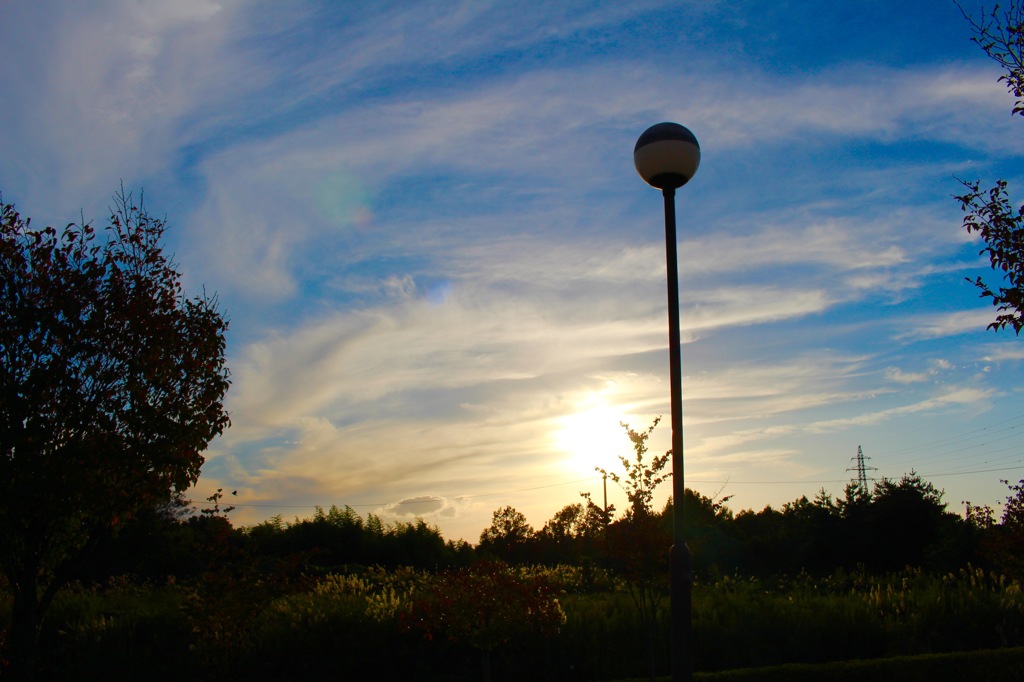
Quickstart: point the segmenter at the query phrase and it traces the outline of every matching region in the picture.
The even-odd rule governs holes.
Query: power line
[[[499,496],[578,484],[592,481],[594,477],[576,480],[508,491],[473,495],[462,495],[446,498],[438,496],[425,499],[404,500],[397,502],[348,504],[344,505],[352,508],[383,507],[416,504],[447,499],[465,500]],[[263,504],[231,503],[232,507],[263,508],[288,508],[307,509],[327,506],[315,504],[292,505],[282,504]],[[193,507],[198,506],[193,503]]]
[[[956,452],[952,452],[945,456],[929,456],[924,460],[916,460],[927,464],[934,464],[938,462],[954,462],[962,460],[975,460],[979,455],[984,456],[988,456],[1002,452],[1015,451],[1020,451],[1024,452],[1024,443],[1017,443],[1010,447],[1000,449],[983,453],[975,452],[968,454],[962,454],[962,449]],[[1016,438],[1018,434],[1012,433],[1006,436],[974,445],[973,448],[985,448],[989,445],[1007,440]],[[903,464],[914,464],[915,460],[911,460]]]
[[[881,457],[914,452],[935,446],[952,446],[972,440],[971,436],[980,433],[992,430],[992,434],[1015,430],[1017,426],[1006,427],[1005,425],[1024,419],[1024,415],[1019,415],[1015,417],[969,431],[959,435],[940,439],[920,444],[888,451],[876,452],[875,457]],[[902,459],[897,456],[896,461]],[[999,429],[994,427],[1005,427]]]
[[[1024,464],[1020,465],[1020,466],[974,470],[970,471],[948,472],[944,472],[929,474],[921,474],[921,478],[934,478],[950,476],[956,476],[981,473],[1012,471],[1024,469]]]

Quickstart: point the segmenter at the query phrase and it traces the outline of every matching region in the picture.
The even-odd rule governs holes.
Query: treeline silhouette
[[[131,575],[144,579],[157,579],[171,576],[185,580],[234,566],[247,574],[260,573],[287,579],[349,570],[354,566],[407,567],[433,569],[469,565],[475,558],[474,547],[462,541],[445,541],[439,529],[422,521],[385,523],[375,515],[361,516],[350,507],[317,508],[313,516],[287,522],[279,515],[252,526],[235,528],[226,515],[231,509],[207,509],[199,516],[189,516],[188,501],[179,500],[172,504],[150,510],[129,522],[117,536],[108,537],[99,547],[84,578],[99,582],[112,576]]]
[[[869,491],[850,483],[838,499],[822,489],[813,498],[801,497],[780,507],[734,512],[727,506],[728,498],[716,500],[687,488],[684,499],[684,536],[691,551],[695,575],[708,579],[737,574],[757,577],[831,574],[838,570],[862,569],[877,575],[910,567],[943,574],[971,565],[1023,578],[1021,558],[1024,547],[1024,514],[1021,510],[1022,484],[1010,484],[1003,518],[997,522],[992,507],[967,504],[964,516],[948,510],[941,491],[912,471],[898,480],[881,479]],[[601,528],[586,518],[588,508],[575,505],[565,508],[538,532],[520,523],[509,533],[510,509],[500,510],[476,549],[507,561],[549,563],[609,560],[613,565],[632,551],[623,538],[637,542],[637,523],[629,514]],[[672,500],[638,539],[645,546],[671,546]],[[563,522],[573,507],[578,514],[567,532]],[[588,501],[591,518],[603,513]]]
[[[233,565],[251,572],[287,576],[319,575],[360,566],[411,567],[431,570],[467,566],[479,559],[496,559],[512,564],[599,566],[617,569],[629,558],[642,553],[652,569],[667,568],[667,554],[671,541],[672,502],[643,520],[629,513],[617,519],[589,501],[564,506],[538,531],[513,507],[499,508],[476,546],[462,541],[445,540],[440,529],[421,520],[386,523],[371,513],[364,518],[349,507],[318,508],[312,517],[285,522],[280,515],[253,526],[235,528],[213,498],[214,507],[192,517],[184,500],[139,514],[117,535],[100,544],[84,579],[102,580],[114,575],[134,575],[144,579],[174,576],[182,580]],[[1022,484],[1007,484],[1010,492],[1000,520],[989,506],[967,505],[965,516],[948,510],[941,491],[913,472],[896,481],[883,478],[868,492],[851,483],[839,499],[822,490],[812,498],[803,496],[778,508],[732,512],[727,499],[716,500],[688,489],[684,499],[685,533],[698,579],[714,579],[723,575],[769,576],[827,575],[839,570],[861,569],[877,574],[913,567],[936,573],[947,573],[969,565],[1005,573],[1009,577],[1024,578],[1024,511]]]

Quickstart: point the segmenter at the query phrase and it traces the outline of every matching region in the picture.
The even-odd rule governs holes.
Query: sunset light
[[[619,456],[629,456],[630,444],[620,423],[627,421],[627,417],[609,403],[606,394],[590,394],[580,401],[579,412],[561,418],[559,427],[554,434],[556,447],[567,455],[566,466],[572,475],[592,475],[596,467],[617,471],[619,466]]]
[[[964,230],[958,177],[988,185],[1003,177],[1019,197],[1024,136],[996,64],[982,53],[955,2],[821,3],[810,12],[785,2],[617,2],[483,3],[169,0],[3,3],[0,40],[12,58],[0,61],[1,196],[39,226],[104,220],[118,183],[139,194],[154,215],[168,216],[167,250],[181,265],[184,290],[215,293],[227,319],[228,429],[210,443],[197,485],[186,494],[196,508],[219,489],[230,491],[235,526],[303,517],[334,504],[390,521],[423,519],[454,540],[477,541],[496,508],[515,507],[537,529],[583,491],[601,492],[596,467],[613,468],[631,448],[619,422],[643,429],[661,415],[650,450],[663,455],[671,446],[664,206],[634,167],[635,143],[653,123],[677,121],[699,139],[700,169],[676,195],[686,485],[706,495],[722,490],[733,510],[775,508],[821,489],[841,494],[860,446],[879,480],[916,470],[944,490],[952,512],[961,500],[999,505],[1009,481],[1024,475],[1024,440],[990,457],[992,430],[1024,425],[1021,339],[985,329],[997,313],[969,281],[992,274],[977,236]]]
[[[845,2],[654,0],[504,2],[421,0],[0,0],[0,670],[0,679],[444,680],[825,679],[1015,679],[1024,665],[1024,14],[1024,0]]]

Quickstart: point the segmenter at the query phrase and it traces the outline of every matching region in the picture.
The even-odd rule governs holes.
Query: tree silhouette
[[[968,232],[979,234],[986,245],[979,253],[988,256],[993,270],[1001,273],[1008,286],[992,288],[979,277],[972,281],[984,297],[991,298],[999,313],[988,328],[998,331],[1010,325],[1018,336],[1024,324],[1024,205],[1015,209],[1009,198],[1006,181],[1000,179],[990,190],[982,189],[979,181],[963,181],[967,192],[957,197],[965,214],[963,225]],[[974,33],[972,40],[1005,70],[1000,79],[1016,99],[1012,114],[1024,116],[1024,0],[1015,0],[1003,9],[998,4],[987,14],[983,9],[981,18],[976,20],[961,9]]]
[[[657,486],[671,476],[671,472],[661,473],[671,458],[671,451],[646,459],[649,437],[660,421],[660,416],[646,429],[635,430],[625,423],[620,423],[632,443],[633,457],[619,456],[625,472],[622,476],[597,467],[596,470],[616,482],[625,492],[629,505],[625,517],[608,527],[608,550],[613,563],[626,579],[627,587],[645,631],[650,675],[653,681],[655,673],[655,637],[658,614],[668,592],[668,563],[671,535],[665,515],[656,514],[652,508],[653,495]]]
[[[491,526],[484,530],[480,538],[478,549],[481,553],[493,555],[511,563],[523,562],[527,557],[536,533],[524,515],[513,507],[507,506],[493,512]]]
[[[652,514],[651,506],[655,488],[661,483],[672,476],[671,472],[661,473],[670,460],[671,450],[660,456],[653,456],[649,463],[644,459],[648,451],[647,442],[651,434],[661,420],[658,416],[649,427],[640,431],[632,429],[627,423],[619,422],[633,445],[634,454],[632,458],[620,455],[619,458],[625,471],[623,476],[596,466],[595,470],[611,479],[622,488],[630,505],[626,516],[643,516]]]
[[[929,550],[937,545],[944,531],[955,519],[955,515],[946,512],[942,500],[943,492],[912,471],[903,476],[898,482],[884,478],[876,483],[870,505],[865,516],[866,534],[870,544],[865,553],[867,566],[877,571],[900,570],[907,566],[921,567],[930,563]]]
[[[176,265],[161,252],[165,221],[153,218],[122,189],[115,197],[105,241],[97,244],[97,234],[89,224],[35,230],[9,205],[0,203],[0,538],[0,563],[12,590],[11,666],[15,674],[31,675],[42,617],[60,586],[70,579],[98,541],[120,527],[138,511],[165,502],[197,481],[206,445],[230,423],[222,402],[230,380],[225,361],[225,320],[214,297],[183,298]]]
[[[1016,580],[1024,579],[1024,479],[1012,484],[1009,480],[1002,480],[1010,492],[1004,503],[1000,523],[995,523],[993,510],[988,506],[967,505],[969,514],[973,509],[975,518],[974,522],[983,532],[981,547],[982,554],[997,570]]]

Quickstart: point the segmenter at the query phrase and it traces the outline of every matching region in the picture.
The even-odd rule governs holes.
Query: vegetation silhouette
[[[309,518],[286,522],[279,518],[237,529],[224,514],[181,515],[176,505],[136,516],[100,546],[101,559],[59,595],[56,613],[43,632],[42,680],[84,676],[110,662],[89,650],[104,651],[122,638],[155,660],[176,655],[175,675],[225,679],[301,679],[371,675],[379,679],[522,679],[589,679],[601,675],[625,677],[667,669],[667,609],[652,609],[654,628],[636,605],[637,576],[619,553],[630,551],[624,517],[607,526],[610,536],[621,529],[623,544],[590,542],[582,526],[560,523],[579,514],[560,513],[543,530],[519,545],[476,546],[444,540],[439,530],[422,521],[386,523],[343,506],[319,510]],[[696,669],[700,670],[1024,644],[1024,601],[1021,596],[1024,481],[1010,485],[1000,518],[989,507],[967,503],[965,517],[946,511],[941,492],[912,473],[897,481],[881,480],[866,495],[852,485],[838,502],[824,491],[775,508],[734,513],[722,502],[687,490],[687,538],[694,548],[698,577],[694,595]],[[670,508],[649,513],[664,544],[652,543],[653,562],[644,568],[652,590],[664,590]],[[886,522],[907,541],[897,557],[909,564],[897,567],[885,544],[871,540]],[[502,507],[499,518],[523,519]],[[496,557],[506,547],[513,562]],[[9,616],[9,605],[0,600],[0,613]]]
[[[956,197],[965,213],[963,224],[968,233],[978,233],[985,245],[979,254],[988,256],[992,269],[999,273],[1008,286],[991,286],[978,277],[972,282],[981,292],[981,296],[991,299],[999,314],[987,327],[997,331],[1009,326],[1019,335],[1024,323],[1024,204],[1015,209],[1007,193],[1008,182],[999,179],[990,189],[982,189],[980,181],[961,181],[967,192]],[[1016,98],[1011,114],[1024,116],[1024,1],[1014,0],[1006,5],[995,4],[989,12],[982,8],[980,17],[976,19],[960,8],[974,34],[972,40],[1005,71],[998,80],[1005,84],[1010,94]]]
[[[123,187],[116,195],[103,242],[89,223],[36,230],[8,204],[0,203],[0,475],[0,564],[12,594],[9,640],[9,675],[32,677],[41,621],[60,588],[77,575],[100,541],[115,533],[135,516],[171,499],[197,481],[206,445],[230,424],[222,402],[230,381],[225,356],[227,322],[214,296],[184,297],[175,263],[162,252],[165,221],[149,216],[140,195],[138,205]]]

